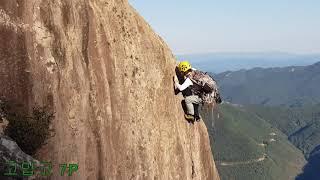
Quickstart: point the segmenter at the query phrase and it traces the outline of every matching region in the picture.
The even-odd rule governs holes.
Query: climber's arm
[[[181,86],[179,83],[175,83],[175,87],[181,91],[182,91],[189,87],[190,86],[194,84],[192,82],[188,77]]]

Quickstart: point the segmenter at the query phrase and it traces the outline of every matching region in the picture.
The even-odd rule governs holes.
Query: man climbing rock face
[[[202,101],[200,97],[201,91],[201,87],[196,84],[192,82],[191,78],[195,69],[193,69],[188,61],[183,61],[178,64],[178,67],[177,67],[183,81],[181,85],[177,82],[175,80],[175,89],[180,91],[183,95],[185,100],[186,110],[186,114],[184,115],[187,120],[193,122],[194,122],[194,120],[200,121],[200,117],[198,109],[199,105]]]

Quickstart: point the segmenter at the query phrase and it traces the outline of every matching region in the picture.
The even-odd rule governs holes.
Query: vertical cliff
[[[174,75],[175,60],[169,48],[161,39],[125,0],[0,0],[0,78],[1,82],[0,95],[11,101],[22,104],[25,111],[29,111],[35,105],[48,106],[56,113],[52,124],[56,133],[38,153],[38,158],[52,161],[54,168],[52,179],[60,179],[58,164],[74,162],[79,163],[79,170],[71,179],[215,179],[219,178],[213,159],[206,127],[202,122],[190,125],[184,120],[180,100],[173,92],[172,76]]]

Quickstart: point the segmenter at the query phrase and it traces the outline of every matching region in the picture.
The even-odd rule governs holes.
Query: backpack
[[[210,75],[205,72],[200,71],[195,69],[190,77],[191,81],[197,85],[198,85],[198,88],[196,88],[198,92],[195,94],[199,94],[204,104],[211,104],[215,103],[219,104],[222,102],[218,88],[218,86],[216,82]]]

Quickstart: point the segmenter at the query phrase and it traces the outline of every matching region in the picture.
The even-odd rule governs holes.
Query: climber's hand
[[[177,84],[175,76],[173,76],[173,83],[175,95],[179,94],[180,91],[179,90],[177,87]]]

